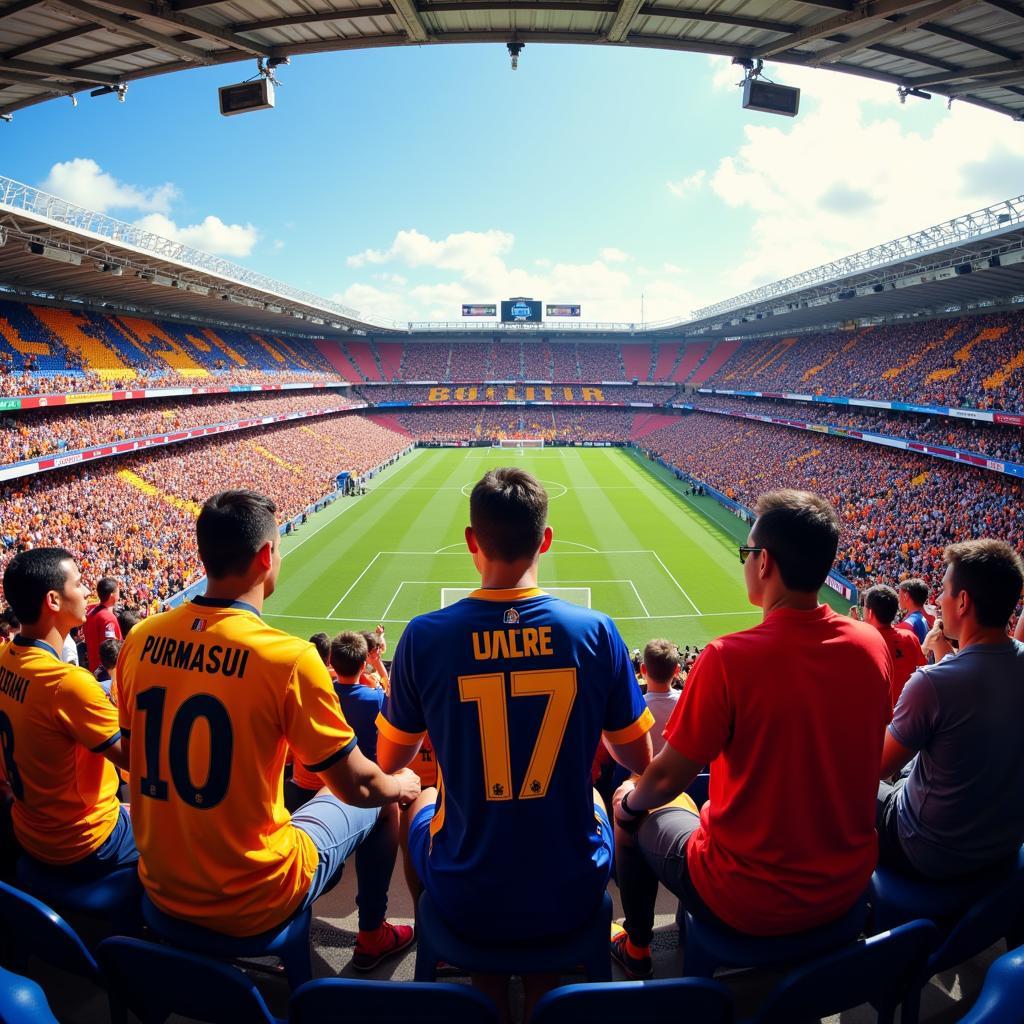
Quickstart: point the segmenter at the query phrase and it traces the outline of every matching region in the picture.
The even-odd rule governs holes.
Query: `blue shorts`
[[[292,815],[292,824],[310,836],[318,853],[318,864],[301,909],[307,908],[321,895],[330,890],[340,879],[345,862],[365,839],[374,827],[380,814],[379,808],[357,808],[343,803],[334,796],[325,794],[309,800]]]
[[[597,905],[606,886],[614,851],[614,833],[604,807],[595,803],[594,810],[597,821],[598,845],[590,865],[604,865],[596,873],[593,895],[596,902],[590,910],[585,910],[585,899],[574,904],[575,911],[562,907],[546,907],[533,918],[532,934],[537,936],[564,932],[578,926]],[[408,852],[415,871],[443,915],[447,916],[443,899],[436,884],[432,884],[430,860],[431,835],[430,828],[436,807],[428,806],[421,809],[411,822],[408,835]],[[481,936],[489,933],[477,928],[474,923],[463,919],[464,914],[451,914],[450,923],[468,935],[480,930]],[[589,883],[584,886],[584,898],[589,888]],[[577,915],[580,921],[570,920]],[[485,911],[489,920],[491,912]],[[507,927],[511,928],[511,922],[506,922]],[[581,875],[586,874],[581,867]]]

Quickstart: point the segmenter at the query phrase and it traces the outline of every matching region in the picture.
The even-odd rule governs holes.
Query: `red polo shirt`
[[[105,639],[123,639],[117,618],[110,609],[101,605],[95,605],[89,610],[84,628],[89,671],[95,671],[100,665],[99,647]]]
[[[890,626],[879,630],[888,648],[893,661],[894,670],[891,687],[891,702],[894,710],[906,683],[917,668],[928,663],[915,633],[908,629],[899,629]]]
[[[890,686],[893,668],[886,644],[876,629],[821,606],[809,611],[782,609],[769,613],[762,625],[712,641],[697,658],[664,736],[681,755],[699,764],[710,763],[709,803],[702,809],[701,824],[686,846],[691,881],[708,907],[726,924],[751,935],[780,935],[816,927],[846,913],[866,887],[877,860],[875,808],[884,731],[891,717]]]

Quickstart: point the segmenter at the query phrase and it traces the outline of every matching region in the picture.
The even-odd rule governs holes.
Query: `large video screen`
[[[506,323],[542,323],[542,305],[541,301],[525,300],[510,300],[501,302],[501,322]]]

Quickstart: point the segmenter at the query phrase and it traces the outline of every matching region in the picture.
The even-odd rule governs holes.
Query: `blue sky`
[[[777,69],[774,78],[803,88],[801,114],[794,121],[740,110],[739,72],[722,59],[647,50],[528,45],[514,74],[503,47],[492,45],[385,49],[298,58],[282,70],[276,110],[223,119],[216,111],[216,88],[252,75],[249,62],[133,83],[123,105],[111,97],[59,100],[20,112],[2,131],[5,174],[223,255],[263,272],[376,315],[400,319],[457,319],[461,301],[490,302],[524,293],[551,302],[581,302],[585,320],[634,321],[662,319],[1014,194],[1024,179],[1024,129],[1004,118],[936,99],[899,104],[894,89],[832,73]]]

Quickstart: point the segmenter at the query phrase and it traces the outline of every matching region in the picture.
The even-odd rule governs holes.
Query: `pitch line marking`
[[[371,567],[384,552],[378,551],[359,575],[349,587],[331,610],[327,617],[329,619],[333,617],[335,611],[340,606]]]
[[[649,621],[699,619],[711,619],[729,617],[751,616],[757,613],[756,607],[742,611],[719,612],[695,614],[691,613],[680,613],[664,615],[632,616],[614,616],[613,621]],[[367,617],[332,617],[329,621],[363,623],[374,621],[395,624],[408,624],[411,620],[407,619],[381,618],[374,619]],[[285,619],[323,623],[328,620],[323,617],[264,612],[263,619]]]
[[[649,612],[632,579],[628,581],[640,604],[646,618],[651,618]]]
[[[698,615],[702,614],[695,603],[665,564],[657,552],[652,550],[650,552],[655,558],[665,572],[687,600]]]
[[[552,544],[567,544],[584,549],[584,551],[576,552],[560,552],[552,550],[551,554],[576,554],[589,553],[602,554],[602,552],[590,545],[556,537]],[[469,553],[464,541],[459,541],[444,546],[435,550],[432,554],[444,554]],[[414,554],[420,552],[402,552],[406,554]],[[453,551],[449,549],[458,549]]]
[[[400,581],[390,601],[389,601],[380,618],[381,622],[385,621],[388,613],[393,605],[406,581]]]

